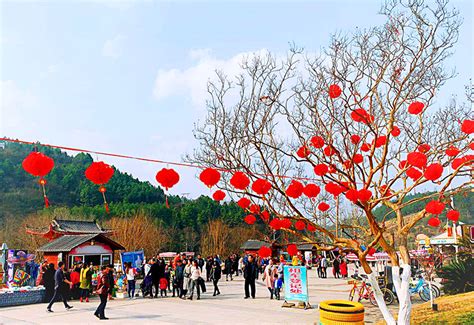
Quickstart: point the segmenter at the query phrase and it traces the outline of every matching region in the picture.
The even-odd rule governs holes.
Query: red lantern
[[[428,220],[428,225],[434,227],[439,227],[441,223],[441,222],[438,217],[433,217]]]
[[[367,143],[363,143],[365,144],[362,144],[361,149],[361,151],[365,152],[369,152],[371,149],[371,145]]]
[[[179,182],[180,178],[179,174],[173,169],[170,169],[164,168],[157,172],[156,177],[155,177],[158,183],[168,191],[171,188]],[[166,199],[166,207],[168,207],[169,209],[168,199],[167,195],[165,195]]]
[[[335,154],[335,150],[329,145],[325,147],[323,151],[324,155],[328,156],[329,157]]]
[[[281,229],[280,220],[276,218],[274,219],[272,219],[269,223],[269,227],[270,227],[274,230],[279,230]]]
[[[328,89],[329,97],[332,99],[338,98],[341,94],[342,92],[341,88],[337,85],[335,84],[333,84],[329,86],[329,91]]]
[[[350,201],[354,203],[356,203],[358,199],[358,191],[355,189],[350,189],[345,193],[345,197]]]
[[[244,198],[239,199],[237,202],[238,206],[245,210],[246,209],[250,206],[251,202],[248,198],[242,197]]]
[[[424,172],[424,176],[427,180],[431,180],[434,181],[441,177],[443,172],[443,166],[439,163],[433,163],[426,168]]]
[[[234,173],[230,180],[230,184],[235,188],[240,190],[244,190],[249,186],[250,182],[249,178],[242,172],[239,171]]]
[[[321,202],[318,206],[318,209],[323,212],[327,211],[328,209],[329,211],[330,206],[326,203],[325,202]]]
[[[252,185],[252,189],[255,193],[263,196],[267,194],[271,188],[271,183],[264,179],[257,179]]]
[[[422,177],[422,172],[417,169],[413,167],[410,167],[410,168],[405,171],[407,172],[405,172],[408,177],[415,181]]]
[[[311,152],[306,145],[301,147],[297,150],[297,156],[301,158],[305,158],[309,156],[311,153]]]
[[[295,229],[296,229],[300,231],[304,230],[306,227],[306,223],[304,222],[305,221],[299,220],[295,222]]]
[[[248,215],[244,218],[244,222],[250,225],[252,225],[256,222],[256,218],[255,216],[250,214],[251,215]]]
[[[412,152],[407,155],[407,160],[410,165],[413,166],[420,168],[423,168],[427,163],[427,158],[425,154],[420,152]]]
[[[307,228],[309,232],[313,232],[316,231],[316,227],[312,224],[308,224],[307,227]]]
[[[366,124],[372,123],[374,120],[374,116],[371,115],[364,109],[362,107],[351,112],[351,118],[356,122],[358,122]]]
[[[445,207],[445,204],[439,201],[433,200],[429,202],[428,202],[425,207],[426,212],[429,212],[427,213],[438,215],[442,213]]]
[[[406,169],[404,168],[409,167],[408,162],[406,160],[402,160],[401,162],[400,160],[399,167],[401,169]]]
[[[469,144],[469,148],[472,150],[474,150],[474,142],[472,142]]]
[[[424,108],[425,105],[423,103],[416,101],[412,103],[411,103],[408,108],[408,112],[411,114],[416,115],[422,112]]]
[[[394,125],[391,132],[390,132],[392,136],[397,137],[401,134],[401,129],[400,131],[399,127],[395,126]]]
[[[262,212],[261,215],[260,214],[262,220],[266,222],[270,219],[270,214],[269,212],[265,210],[265,211]]]
[[[447,219],[448,219],[454,222],[458,222],[460,216],[460,212],[456,210],[451,210],[446,213]]]
[[[353,162],[356,164],[359,164],[363,162],[363,155],[359,154],[355,154],[353,158]]]
[[[47,175],[54,167],[54,160],[40,152],[32,152],[22,161],[22,166],[25,171],[33,176],[40,177],[39,182],[41,186],[43,191],[43,196],[46,209],[49,207],[49,201],[46,192],[45,187],[46,181],[43,177]]]
[[[206,168],[201,172],[199,177],[202,182],[207,186],[210,188],[217,184],[219,181],[221,176],[219,172],[216,170],[212,168]]]
[[[286,194],[290,197],[295,198],[295,199],[300,197],[303,193],[304,188],[303,184],[298,181],[294,180],[292,180],[290,184],[286,190]]]
[[[164,168],[157,172],[156,177],[157,182],[168,191],[171,188],[179,182],[180,178],[179,174],[173,169],[168,169]]]
[[[325,185],[325,190],[329,193],[336,197],[340,195],[340,194],[344,192],[344,188],[341,186],[333,182],[329,182],[329,183]]]
[[[445,152],[447,156],[452,157],[457,156],[460,152],[460,150],[454,146],[450,146]]]
[[[325,143],[323,138],[319,136],[313,136],[310,141],[313,147],[319,149],[323,147]]]
[[[287,247],[287,252],[290,256],[294,256],[298,254],[298,249],[296,245],[294,244],[289,244]]]
[[[422,153],[426,153],[427,152],[431,149],[430,145],[426,144],[420,144],[417,148],[418,151]]]
[[[387,143],[387,138],[384,134],[383,136],[380,136],[375,139],[374,140],[375,147],[377,148],[381,147]]]
[[[305,195],[309,198],[314,198],[318,196],[320,192],[320,187],[314,184],[307,184],[303,190],[303,194]]]
[[[314,170],[315,174],[319,176],[323,176],[328,173],[329,169],[327,165],[323,164],[317,164],[314,168]]]
[[[262,258],[267,258],[272,256],[272,252],[271,248],[270,248],[266,246],[261,246],[259,250],[258,251],[258,256]]]
[[[380,185],[379,191],[383,198],[384,197],[389,197],[393,195],[391,191],[390,190],[387,185],[382,185],[381,187]]]
[[[280,220],[280,227],[284,229],[289,229],[292,225],[292,221],[290,219],[286,218]]]
[[[249,206],[249,211],[254,214],[259,214],[261,209],[260,210],[260,206],[256,204],[253,204]]]
[[[366,189],[360,189],[357,194],[359,201],[364,202],[365,202],[369,201],[372,196],[372,192],[370,190]]]
[[[354,144],[358,144],[360,142],[361,138],[359,135],[351,135],[350,139],[353,145]]]
[[[103,197],[105,209],[108,214],[109,212],[109,206],[107,202],[105,194],[106,190],[104,184],[108,183],[110,179],[114,173],[114,169],[109,165],[103,162],[93,162],[85,171],[86,178],[95,184],[100,185],[99,191],[101,192]]]
[[[213,199],[216,201],[220,201],[224,199],[226,195],[222,190],[217,190],[213,195]]]
[[[474,120],[471,120],[467,119],[465,120],[464,120],[461,126],[461,130],[463,133],[470,134],[474,133]]]
[[[370,249],[369,247],[368,254],[368,255],[372,256],[376,251],[376,249],[372,247]]]

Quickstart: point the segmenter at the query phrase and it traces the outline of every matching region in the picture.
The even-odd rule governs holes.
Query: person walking
[[[327,278],[327,264],[328,266],[327,258],[324,256],[322,256],[321,261],[321,278]]]
[[[153,260],[152,264],[150,268],[149,275],[151,275],[153,286],[155,288],[155,292],[154,297],[156,298],[158,297],[159,289],[159,279],[160,281],[159,272],[160,274],[159,266],[159,262],[154,260]],[[153,293],[152,292],[151,297],[153,297]]]
[[[191,270],[190,280],[191,278],[191,286],[189,290],[189,294],[188,299],[191,300],[193,299],[194,290],[196,289],[197,293],[197,300],[200,300],[200,289],[199,280],[201,276],[201,272],[198,263],[199,262],[195,260],[192,264]]]
[[[43,284],[45,288],[45,298],[44,302],[49,302],[53,296],[54,294],[55,281],[54,277],[55,275],[55,271],[54,264],[50,263],[46,269],[43,275]]]
[[[73,308],[73,306],[70,306],[67,301],[68,291],[68,285],[72,285],[72,282],[65,278],[64,270],[65,266],[62,261],[58,263],[58,268],[54,275],[55,285],[54,290],[55,288],[54,294],[47,307],[47,312],[53,312],[51,308],[58,297],[61,296],[66,310]]]
[[[233,264],[232,267],[232,271],[235,272],[235,276],[238,277],[239,273],[239,261],[237,253],[232,255],[232,260]]]
[[[213,260],[211,256],[208,256],[206,260],[206,266],[205,264],[206,274],[206,280],[208,283],[211,279],[210,280],[211,275],[211,271],[213,266]]]
[[[176,263],[175,276],[176,282],[177,296],[180,298],[184,297],[183,296],[184,275],[184,268],[183,261],[179,259]]]
[[[333,262],[333,272],[334,278],[339,278],[340,276],[340,262],[339,257],[336,257]]]
[[[275,271],[273,264],[273,261],[274,260],[270,259],[264,270],[264,271],[262,279],[267,287],[270,293],[270,299],[273,299],[274,291]]]
[[[103,265],[101,268],[101,273],[98,277],[98,281],[96,291],[100,298],[100,303],[95,312],[94,315],[101,320],[106,320],[109,318],[105,317],[105,309],[110,288],[110,281],[108,277],[109,269],[107,266]]]
[[[345,258],[342,258],[340,265],[340,271],[343,279],[346,279],[348,275],[348,268],[347,263]]]
[[[83,263],[80,272],[80,284],[79,288],[81,292],[80,293],[80,302],[89,302],[89,297],[92,279],[92,273],[89,267],[86,263]]]
[[[192,263],[188,260],[189,261],[185,260],[182,262],[185,263],[184,270],[184,274],[183,293],[182,298],[184,299],[191,286],[192,281],[191,277],[191,273]]]
[[[232,280],[233,282],[232,273],[233,273],[232,268],[233,263],[230,256],[226,259],[225,264],[226,280],[227,282],[230,275],[231,282]]]
[[[134,298],[135,296],[136,280],[135,280],[137,273],[136,269],[132,267],[132,266],[131,262],[127,262],[125,271],[127,282],[127,292],[130,299]]]
[[[114,269],[113,265],[108,265],[107,268],[107,274],[109,282],[109,291],[108,296],[109,300],[114,300],[113,295],[113,291],[115,286]]]
[[[254,255],[249,255],[248,258],[247,263],[245,263],[243,272],[245,281],[244,285],[245,287],[245,295],[244,299],[246,299],[250,298],[250,293],[253,299],[255,298],[255,280],[257,279],[258,275],[258,266],[253,256]]]
[[[221,275],[222,271],[220,266],[217,261],[213,261],[210,273],[210,279],[212,280],[214,287],[214,291],[213,296],[219,295],[220,293],[220,291],[218,287],[218,283],[221,277]]]
[[[315,264],[317,269],[318,277],[321,278],[322,276],[321,260],[321,256],[317,256],[316,261],[315,259]]]
[[[197,256],[198,267],[199,266],[201,272],[201,274],[205,263],[205,262],[201,255],[199,253]]]

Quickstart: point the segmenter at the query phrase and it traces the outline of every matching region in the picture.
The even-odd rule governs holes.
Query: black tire
[[[393,292],[390,289],[386,288],[382,288],[381,290],[385,301],[387,305],[391,305],[395,300],[395,296]]]

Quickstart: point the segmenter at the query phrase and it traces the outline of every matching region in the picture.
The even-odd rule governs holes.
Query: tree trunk
[[[409,253],[407,247],[407,237],[402,235],[400,239],[401,243],[400,247],[400,253],[403,264],[401,266],[402,270],[400,288],[396,288],[398,294],[399,300],[398,325],[410,324],[411,308],[411,296],[409,291],[409,287],[411,272]],[[400,275],[398,270],[397,277],[400,280]],[[395,280],[394,273],[393,275]]]
[[[396,322],[393,316],[389,310],[386,304],[382,293],[379,286],[376,274],[372,270],[365,259],[366,258],[359,258],[362,266],[364,270],[368,277],[368,281],[371,285],[378,306],[385,320],[388,325],[395,325]]]

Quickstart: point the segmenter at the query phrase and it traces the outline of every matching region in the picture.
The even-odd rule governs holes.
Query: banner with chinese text
[[[305,266],[297,266],[285,265],[284,268],[285,299],[287,301],[300,301],[308,303],[309,301],[307,281],[307,270]]]

